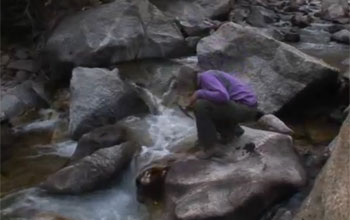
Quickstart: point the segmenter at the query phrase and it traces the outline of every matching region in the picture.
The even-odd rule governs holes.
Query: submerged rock
[[[70,116],[69,129],[73,139],[77,139],[83,134],[88,132],[95,128],[108,124],[112,124],[121,119],[130,115],[148,112],[148,108],[135,92],[126,86],[119,76],[117,68],[112,71],[99,68],[87,68],[79,67],[74,69],[70,87],[71,89],[71,95]]]
[[[96,151],[100,149],[109,147],[120,144],[126,141],[126,131],[119,125],[108,125],[106,126],[97,128],[88,133],[84,134],[79,140],[77,147],[74,153],[71,158],[71,162],[75,162],[86,156],[90,155]]]
[[[291,23],[295,26],[297,26],[301,28],[305,28],[305,27],[309,26],[312,20],[308,15],[297,14],[295,15],[291,18]]]
[[[186,43],[180,31],[173,20],[166,16],[156,7],[148,2],[148,0],[123,0],[101,5],[95,8],[87,10],[65,18],[55,29],[49,37],[43,52],[43,56],[49,64],[55,73],[59,74],[63,71],[65,74],[69,74],[71,69],[76,66],[88,66],[92,67],[101,66],[108,66],[120,62],[144,58],[177,56],[186,53]],[[62,76],[57,75],[58,78]]]
[[[331,37],[331,40],[333,40],[337,42],[346,44],[350,44],[350,31],[349,31],[345,29],[342,30],[334,33],[333,33]]]
[[[51,193],[66,194],[77,194],[90,191],[95,189],[99,186],[104,184],[115,175],[120,175],[121,170],[126,167],[139,147],[137,144],[130,142],[125,142],[125,143],[106,148],[100,149],[89,156],[87,156],[74,164],[66,167],[62,169],[50,176],[48,178],[40,187]]]
[[[325,82],[329,85],[335,84],[338,75],[338,71],[322,61],[307,55],[298,50],[293,47],[278,41],[262,33],[255,28],[245,27],[232,23],[226,23],[219,28],[215,33],[202,39],[197,46],[198,61],[199,65],[203,70],[214,69],[222,70],[228,72],[238,71],[235,75],[243,81],[251,84],[257,94],[260,108],[267,113],[278,111],[304,90],[308,89],[310,93],[323,90],[322,85],[314,86],[319,83]]]
[[[167,219],[201,220],[208,219],[240,219],[251,220],[256,219],[264,210],[272,205],[276,202],[294,192],[306,182],[305,172],[299,161],[298,156],[294,153],[291,137],[276,133],[262,131],[246,128],[243,136],[228,146],[224,149],[226,157],[222,158],[212,158],[205,160],[194,158],[186,159],[174,162],[168,170],[165,180],[165,194],[167,206]],[[255,145],[255,150],[248,152],[243,148],[248,144]]]
[[[309,195],[305,200],[299,212],[294,219],[299,220],[347,220],[350,215],[349,205],[350,201],[348,194],[350,190],[350,162],[349,158],[350,152],[349,134],[350,130],[350,117],[349,114],[344,122],[336,139],[329,145],[333,147],[331,156],[323,168],[316,180],[313,188]]]

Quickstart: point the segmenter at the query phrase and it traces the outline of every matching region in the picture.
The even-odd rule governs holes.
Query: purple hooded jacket
[[[243,83],[235,77],[224,72],[215,70],[209,70],[198,75],[198,81],[200,89],[196,91],[197,99],[205,99],[217,103],[225,103],[231,100],[244,104],[251,107],[257,107],[257,99],[255,94],[252,89],[249,85]]]

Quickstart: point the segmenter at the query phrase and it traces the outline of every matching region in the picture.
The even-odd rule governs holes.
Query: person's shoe
[[[213,157],[217,157],[221,158],[225,156],[225,152],[221,151],[217,146],[206,150],[205,148],[204,150],[197,153],[194,155],[199,159],[208,159]]]

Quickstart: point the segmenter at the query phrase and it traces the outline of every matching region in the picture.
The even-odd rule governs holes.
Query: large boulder
[[[119,69],[121,77],[138,85],[145,88],[158,98],[158,100],[162,99],[162,104],[168,105],[176,103],[177,96],[178,94],[178,90],[184,90],[180,87],[184,87],[186,83],[192,83],[192,77],[188,76],[185,76],[187,73],[194,72],[197,66],[197,58],[193,56],[192,57],[188,57],[173,59],[151,59],[139,61],[125,63],[117,65],[118,70]]]
[[[245,27],[230,22],[223,25],[213,34],[201,40],[197,45],[198,63],[202,70],[215,69],[222,70],[228,72],[238,71],[235,75],[243,81],[252,85],[256,92],[258,97],[260,107],[263,111],[270,112],[275,112],[279,110],[299,93],[308,91],[312,88],[313,92],[325,90],[321,82],[326,82],[327,85],[335,84],[338,75],[338,71],[322,61],[305,54],[293,47],[278,41],[251,27]]]
[[[189,0],[191,1],[183,0],[170,0],[172,1],[164,0],[149,0],[166,14],[175,18],[181,26],[186,35],[192,36],[195,35],[201,35],[209,32],[210,29],[215,29],[219,23],[209,20],[212,19],[226,17],[230,10],[230,0]]]
[[[322,0],[322,10],[321,14],[323,18],[328,20],[335,21],[342,23],[348,23],[349,21],[349,5],[347,0]]]
[[[270,132],[257,130],[248,128],[244,128],[245,132],[243,136],[235,141],[224,149],[226,157],[222,158],[201,159],[193,158],[184,159],[174,162],[170,167],[165,178],[165,196],[167,208],[167,219],[193,220],[216,219],[240,219],[251,220],[256,219],[264,210],[272,205],[279,200],[289,195],[305,184],[306,179],[304,170],[293,148],[292,138],[286,135]],[[255,149],[251,148],[251,143],[255,143]]]
[[[45,182],[41,184],[41,187],[51,193],[66,194],[76,194],[90,191],[95,189],[101,185],[106,184],[106,182],[114,176],[119,174],[129,163],[139,147],[137,144],[130,142],[126,142],[122,144],[100,149],[72,165],[68,166],[49,176]]]
[[[7,92],[1,97],[1,105],[0,120],[10,119],[19,115],[31,109],[36,108],[48,107],[48,103],[46,95],[42,92],[43,88],[42,86],[29,80],[24,82],[11,89]]]
[[[61,72],[68,73],[75,66],[87,66],[91,67],[112,65],[119,62],[143,58],[160,57],[177,56],[186,52],[186,43],[180,31],[173,20],[166,16],[158,9],[146,0],[122,0],[99,6],[95,8],[80,12],[66,18],[61,22],[57,26],[49,37],[43,52],[43,57],[56,74],[62,74]]]
[[[350,116],[348,115],[342,126],[338,135],[335,140],[331,142],[330,147],[332,146],[332,154],[323,168],[316,180],[313,188],[309,195],[305,200],[298,214],[296,215],[295,220],[345,220],[349,219],[350,213],[349,207],[350,201],[349,193],[350,191],[350,162],[349,158],[350,152],[350,144],[349,140],[350,128]]]
[[[69,129],[73,139],[77,139],[82,135],[90,131],[95,128],[108,124],[112,124],[121,119],[127,116],[135,114],[148,112],[148,108],[141,98],[119,78],[118,72],[117,68],[112,71],[99,68],[88,68],[78,67],[73,70],[73,74],[70,87],[71,91],[70,120],[69,125]]]

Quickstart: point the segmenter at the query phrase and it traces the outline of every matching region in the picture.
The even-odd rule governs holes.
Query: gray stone
[[[337,42],[346,44],[350,44],[350,31],[345,29],[342,30],[337,32],[333,34],[332,33],[331,40],[333,40]]]
[[[312,21],[311,17],[307,15],[303,15],[303,14],[298,13],[292,17],[291,20],[292,25],[302,28],[304,28],[308,26],[309,26]]]
[[[322,0],[322,13],[321,11],[322,18],[333,21],[336,21],[342,23],[348,23],[349,21],[349,5],[347,0]]]
[[[285,123],[275,116],[271,114],[267,114],[263,116],[256,122],[262,127],[262,128],[267,130],[285,134],[292,135],[294,132],[288,126],[284,124]]]
[[[78,67],[73,70],[73,72],[70,86],[71,92],[70,118],[69,127],[70,133],[74,139],[78,139],[82,135],[90,131],[95,128],[108,124],[112,124],[121,119],[130,115],[148,112],[148,108],[138,95],[119,78],[118,70],[109,71],[109,70],[98,68],[88,68]]]
[[[108,125],[103,127],[97,128],[88,133],[84,134],[79,140],[77,147],[74,153],[71,158],[71,162],[75,162],[91,154],[100,149],[109,147],[120,144],[126,141],[126,130],[119,125]]]
[[[4,95],[1,99],[1,110],[4,119],[13,117],[17,115],[19,115],[25,111],[25,104],[18,98],[14,95],[10,94],[6,95]]]
[[[252,25],[252,26],[259,27],[265,27],[269,24],[273,23],[277,21],[278,17],[274,12],[275,11],[259,6],[251,6],[250,8],[250,12],[246,20],[248,21],[246,22]]]
[[[164,14],[147,0],[122,0],[99,6],[92,9],[77,13],[64,19],[52,33],[48,40],[42,55],[53,69],[62,71],[62,67],[66,74],[69,74],[71,69],[75,66],[87,66],[91,67],[100,66],[108,66],[119,62],[145,58],[177,56],[186,53],[186,43],[182,35],[175,22]]]
[[[266,209],[282,198],[289,195],[306,183],[305,171],[299,161],[298,157],[294,151],[291,137],[284,135],[270,132],[266,132],[248,128],[244,128],[245,134],[228,146],[224,146],[224,158],[218,158],[213,157],[205,160],[201,159],[193,158],[184,159],[174,162],[170,167],[165,178],[165,194],[168,219],[191,220],[218,219],[239,219],[250,220],[257,219],[260,214]],[[249,153],[243,148],[249,143],[255,144],[255,150]]]
[[[328,32],[332,34],[336,32],[343,30],[341,29],[346,29],[343,25],[337,24],[329,26],[327,30],[328,30]]]
[[[220,26],[221,22],[217,21],[213,21],[205,19],[206,20],[198,21],[186,21],[180,20],[179,23],[181,26],[186,35],[191,36],[204,36],[209,35],[209,34],[211,30],[215,30]]]
[[[345,59],[340,63],[342,64],[350,67],[350,58],[347,58]]]
[[[168,1],[156,0],[149,0],[167,15],[174,18],[181,27],[185,37],[190,36],[205,36],[209,34],[211,30],[217,29],[221,22],[211,20],[222,17],[226,17],[230,10],[230,0],[193,0],[189,1],[177,0]]]
[[[122,144],[106,148],[100,149],[91,155],[86,157],[74,164],[66,167],[48,177],[46,181],[40,187],[51,193],[66,194],[77,194],[91,191],[104,184],[115,175],[120,175],[122,170],[128,165],[139,146],[129,142],[127,142]]]
[[[197,46],[198,64],[202,70],[215,69],[225,71],[230,73],[236,71],[235,75],[243,81],[251,85],[257,93],[259,104],[259,108],[267,113],[276,112],[289,102],[303,91],[307,89],[314,92],[318,89],[322,91],[322,86],[316,87],[308,87],[313,83],[317,83],[323,81],[328,84],[335,83],[338,75],[338,70],[328,65],[322,61],[305,54],[293,47],[278,41],[264,34],[260,31],[250,27],[243,27],[237,24],[231,23],[226,23],[219,28],[215,33],[207,37],[201,39]]]
[[[36,108],[47,107],[47,103],[33,88],[33,82],[28,80],[20,84],[8,91],[4,95],[1,99],[1,112],[4,114],[5,118],[11,118],[19,115],[32,108]]]
[[[7,66],[7,68],[12,69],[18,70],[22,70],[30,72],[34,72],[36,70],[35,66],[33,62],[33,60],[13,60],[15,61],[11,61]]]
[[[239,24],[243,24],[248,16],[249,16],[250,12],[249,8],[247,7],[234,7],[232,11],[230,12],[229,17],[229,21],[231,21]]]
[[[185,82],[183,82],[189,79],[186,77],[180,77],[184,68],[187,68],[194,71],[197,65],[197,61],[196,57],[183,57],[185,58],[173,59],[151,59],[142,61],[126,63],[117,65],[120,72],[121,77],[133,82],[147,89],[152,92],[152,94],[163,100],[163,104],[170,105],[176,103],[178,92],[183,87]]]

